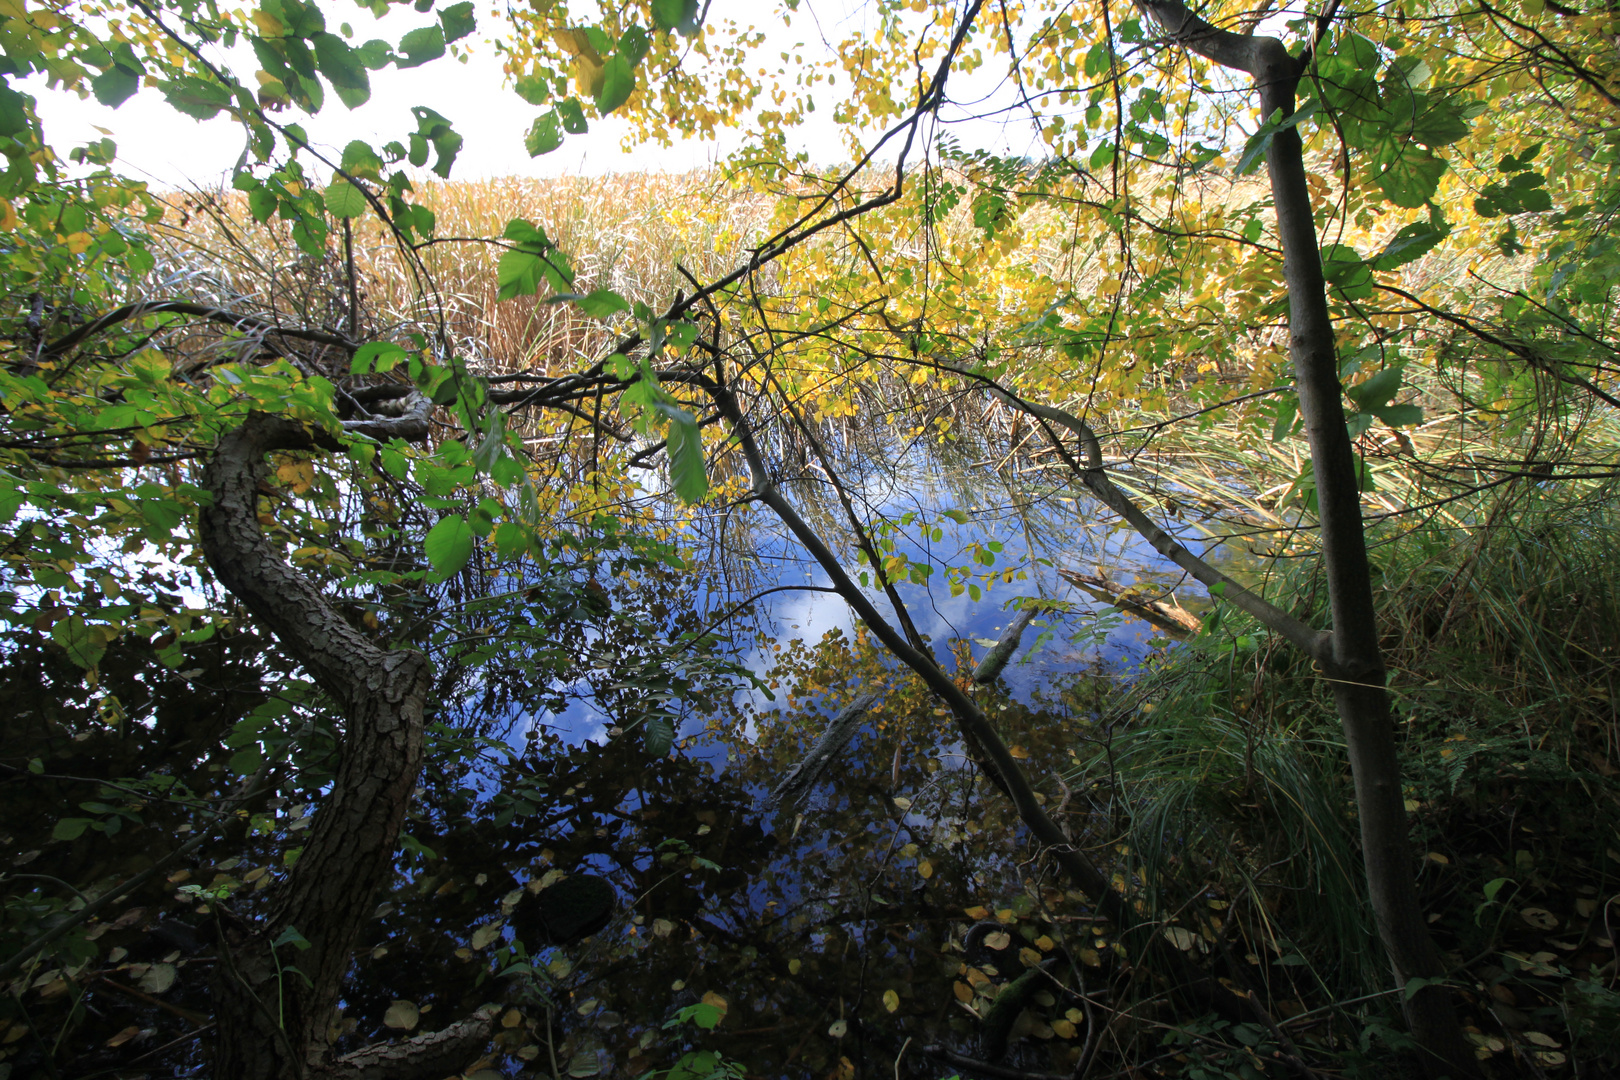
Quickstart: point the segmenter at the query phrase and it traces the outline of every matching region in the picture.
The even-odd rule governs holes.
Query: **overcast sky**
[[[322,112],[304,123],[314,143],[337,149],[356,137],[379,143],[401,138],[416,127],[409,107],[425,104],[446,116],[465,139],[452,179],[518,176],[594,175],[641,170],[683,171],[717,161],[740,146],[745,133],[727,130],[716,142],[687,141],[672,147],[642,146],[626,152],[622,145],[627,125],[612,118],[593,120],[588,134],[567,137],[559,150],[531,159],[523,148],[524,134],[542,110],[526,103],[503,84],[501,62],[490,45],[478,39],[494,27],[484,24],[471,39],[472,55],[466,64],[447,57],[404,72],[393,68],[371,73],[372,98],[358,110],[348,110],[330,94]],[[47,89],[37,77],[24,85],[36,95],[49,140],[63,150],[112,133],[124,170],[164,186],[207,185],[227,176],[244,149],[243,128],[224,116],[200,122],[176,112],[154,89],[144,88],[116,110],[72,94]],[[820,12],[837,14],[831,26],[801,16],[792,26],[768,25],[762,55],[774,58],[784,51],[823,56],[829,53],[819,34],[842,38],[868,11],[858,0],[835,0]],[[434,14],[419,15],[402,4],[380,22],[360,8],[346,8],[356,43],[375,36],[396,41],[408,30],[433,21]],[[832,163],[846,156],[827,107],[813,113],[798,145],[820,163]],[[997,124],[962,142],[1010,150]],[[238,76],[247,77],[256,67],[249,50],[240,47],[231,57]],[[774,6],[731,0],[755,18],[773,18]],[[980,85],[958,99],[979,97],[988,88]],[[710,14],[724,14],[724,0]],[[983,84],[985,75],[977,73],[972,83]],[[1015,150],[1030,149],[1022,140]],[[1013,140],[1029,139],[1022,131]]]

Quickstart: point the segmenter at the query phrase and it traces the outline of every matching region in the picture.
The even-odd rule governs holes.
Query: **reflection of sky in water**
[[[919,632],[930,640],[935,656],[950,669],[952,641],[968,639],[976,663],[1016,615],[1008,606],[1021,596],[1068,602],[1072,610],[1038,615],[1001,678],[1012,695],[1023,702],[1062,676],[1095,667],[1127,673],[1140,663],[1161,631],[1142,621],[1116,612],[1057,577],[1055,567],[1101,573],[1124,585],[1144,581],[1175,590],[1175,598],[1196,611],[1208,593],[1090,499],[1031,493],[990,469],[952,468],[933,461],[924,466],[889,469],[863,463],[867,475],[849,478],[858,514],[897,520],[910,510],[918,519],[892,536],[896,552],[936,567],[925,584],[901,583],[896,588]],[[780,527],[768,510],[756,505],[713,531],[730,546],[720,585],[698,597],[712,612],[771,587],[788,585],[829,586],[829,578]],[[835,628],[850,636],[857,620],[844,600],[830,592],[778,592],[760,601],[754,622],[778,643],[798,639],[811,646]],[[545,722],[572,742],[605,738],[610,721],[587,699]],[[1002,544],[991,567],[973,565],[971,580],[985,590],[977,601],[966,590],[953,597],[942,566],[970,564],[970,545]],[[1160,521],[1193,551],[1220,562],[1229,549],[1207,550],[1196,527],[1173,519]],[[742,663],[762,675],[773,663],[769,648],[755,645],[742,655]],[[819,529],[824,520],[844,521],[835,503],[820,516],[798,498],[801,511]],[[982,582],[978,575],[1010,568],[1027,572],[1025,580]],[[892,618],[894,609],[876,585],[863,590],[879,611]],[[761,692],[745,687],[738,693],[761,711],[775,708]],[[840,561],[852,578],[870,569],[845,550]],[[971,515],[966,524],[942,516],[953,508]],[[924,523],[941,531],[938,541],[921,531]],[[694,734],[698,724],[689,720],[681,735]],[[1052,635],[1035,647],[1044,629]]]

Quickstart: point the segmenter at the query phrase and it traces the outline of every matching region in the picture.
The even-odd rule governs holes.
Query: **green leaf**
[[[648,51],[650,44],[646,30],[638,25],[631,25],[621,36],[617,49],[618,53],[626,58],[632,67],[638,66]]]
[[[631,304],[623,297],[611,289],[597,289],[586,295],[575,297],[575,301],[584,313],[593,318],[605,319],[616,313],[629,310]]]
[[[1383,249],[1371,262],[1372,266],[1379,271],[1390,271],[1414,261],[1426,254],[1449,234],[1449,228],[1438,228],[1430,222],[1415,222],[1404,227],[1393,236]]]
[[[0,136],[16,137],[26,131],[28,126],[26,107],[28,99],[4,82],[0,80]]]
[[[651,13],[655,25],[667,32],[679,32],[685,36],[692,36],[698,29],[696,20],[699,12],[699,0],[652,0]]]
[[[1391,401],[1400,388],[1403,373],[1401,367],[1387,367],[1355,386],[1348,388],[1347,393],[1362,411],[1371,411],[1381,409]]]
[[[692,504],[702,500],[709,491],[699,429],[694,421],[671,422],[667,446],[672,484],[677,495],[684,503]]]
[[[448,178],[452,165],[463,143],[462,136],[453,130],[448,119],[431,109],[417,105],[411,110],[418,122],[418,131],[410,136],[410,162],[418,167],[426,162],[427,147],[430,143],[438,156],[431,170],[441,177]],[[437,33],[437,27],[432,27],[433,32]]]
[[[595,103],[600,115],[608,115],[625,103],[634,91],[635,81],[634,69],[630,61],[623,55],[614,55],[605,62],[602,89],[596,96]]]
[[[1387,424],[1393,427],[1399,427],[1417,425],[1423,423],[1423,411],[1421,407],[1411,404],[1390,404],[1374,411],[1376,416]]]
[[[340,162],[341,169],[347,173],[369,179],[378,180],[384,164],[372,146],[363,140],[351,140],[345,147]]]
[[[136,92],[139,85],[139,73],[118,64],[91,80],[91,87],[95,97],[101,104],[116,108]]]
[[[389,371],[407,355],[403,348],[390,342],[370,342],[357,349],[351,362],[351,374],[368,374],[374,370],[379,373]]]
[[[535,295],[539,290],[543,279],[539,257],[531,252],[514,249],[503,253],[497,263],[498,300],[512,299],[518,296]]]
[[[565,133],[578,135],[586,133],[589,128],[581,105],[577,99],[570,97],[559,103],[556,107]]]
[[[1088,51],[1084,63],[1084,74],[1091,78],[1098,78],[1107,74],[1112,64],[1112,53],[1108,44],[1104,42],[1098,42]]]
[[[442,57],[446,50],[445,32],[438,24],[410,31],[401,39],[399,49],[405,54],[406,59],[396,61],[396,67],[403,69],[419,66]]]
[[[1354,300],[1369,296],[1374,288],[1371,270],[1353,246],[1340,244],[1329,244],[1323,248],[1321,253],[1324,278],[1345,299]]]
[[[531,157],[541,156],[554,150],[561,145],[563,138],[558,112],[553,108],[535,120],[525,138],[525,148]]]
[[[1276,134],[1293,127],[1310,118],[1319,110],[1320,103],[1312,98],[1286,117],[1282,116],[1281,109],[1277,110],[1246,143],[1245,150],[1234,170],[1236,175],[1246,175],[1255,169],[1264,157]]]
[[[338,35],[322,32],[311,38],[316,63],[320,71],[332,84],[342,102],[352,110],[370,99],[369,77],[362,57]]]
[[[1380,148],[1374,162],[1376,181],[1389,201],[1400,207],[1413,208],[1425,205],[1434,195],[1448,164],[1427,149],[1409,141],[1387,139]]]
[[[82,835],[92,823],[92,819],[84,818],[64,818],[57,821],[52,831],[52,837],[57,840],[68,841],[75,839]]]
[[[443,31],[443,37],[446,42],[454,42],[472,33],[476,28],[476,20],[473,1],[469,0],[464,1],[440,10],[439,16]]]
[[[74,615],[56,622],[51,632],[52,640],[65,649],[71,661],[83,669],[93,669],[104,655],[110,634],[107,627],[88,626],[82,616]]]
[[[231,95],[226,88],[216,83],[197,78],[184,77],[160,84],[160,88],[172,107],[185,115],[201,120],[208,120],[231,103]]]
[[[432,579],[435,583],[446,580],[464,567],[470,558],[473,549],[474,537],[471,527],[465,518],[459,515],[452,515],[443,519],[428,532],[424,539],[424,551],[434,570]]]
[[[365,196],[358,188],[346,181],[339,180],[329,185],[324,194],[324,202],[329,212],[336,218],[349,219],[362,215],[368,206]]]
[[[1469,131],[1469,125],[1460,110],[1445,104],[1434,104],[1421,112],[1411,127],[1411,137],[1418,142],[1433,147],[1448,145],[1465,137]]]
[[[289,925],[272,942],[272,948],[279,948],[290,944],[300,951],[308,950],[312,945],[295,927]]]
[[[373,71],[382,69],[394,60],[394,54],[388,42],[378,39],[370,39],[354,49],[355,53],[366,68]]]
[[[657,759],[667,756],[672,748],[675,736],[674,724],[666,717],[661,716],[647,719],[643,724],[645,748],[648,756]]]

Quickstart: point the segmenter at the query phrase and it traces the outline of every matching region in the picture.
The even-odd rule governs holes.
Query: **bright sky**
[[[489,44],[479,41],[486,28],[460,44],[472,44],[472,55],[465,64],[448,57],[405,71],[389,68],[371,73],[372,97],[364,106],[350,112],[330,94],[323,112],[303,123],[315,143],[338,149],[355,137],[378,143],[401,138],[416,127],[409,107],[425,104],[446,116],[466,140],[451,177],[457,179],[516,176],[596,175],[629,171],[683,171],[715,162],[739,147],[746,133],[728,130],[717,142],[686,141],[671,148],[644,145],[626,153],[622,146],[626,125],[611,118],[593,122],[587,135],[567,137],[558,151],[532,159],[523,148],[523,136],[542,110],[526,103],[504,85],[500,61]],[[227,176],[244,149],[243,129],[225,117],[200,122],[175,112],[156,91],[146,87],[116,110],[45,87],[37,77],[24,86],[36,96],[49,140],[62,149],[113,134],[124,170],[164,186],[209,185]],[[789,26],[770,24],[761,54],[774,57],[785,51],[826,57],[828,50],[814,21],[802,17]],[[397,41],[406,31],[435,19],[401,7],[379,22],[360,8],[347,8],[344,16],[354,26],[354,43],[374,37]],[[827,107],[813,113],[798,146],[822,163],[844,159],[845,153]],[[843,0],[846,5],[825,32],[841,37],[850,21],[864,21],[866,12],[859,0]],[[719,0],[710,20],[732,5],[774,20],[774,5]],[[246,48],[229,57],[240,76],[257,68]],[[988,138],[963,141],[1000,143],[995,132],[980,132]],[[985,90],[958,96],[973,99]]]

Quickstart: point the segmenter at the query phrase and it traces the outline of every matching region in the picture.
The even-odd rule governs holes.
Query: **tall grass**
[[[575,307],[530,296],[497,301],[499,238],[508,220],[522,217],[540,226],[568,257],[580,292],[606,287],[657,310],[688,284],[682,270],[703,282],[734,267],[770,220],[771,204],[712,170],[680,174],[640,174],[552,180],[512,179],[423,184],[416,199],[436,215],[434,239],[407,256],[374,218],[357,219],[353,241],[361,309],[356,327],[360,337],[385,338],[411,330],[442,329],[458,351],[485,375],[535,369],[553,371],[598,358],[621,327],[587,318]],[[347,274],[340,234],[334,234],[322,258],[299,251],[282,222],[255,223],[237,193],[196,191],[176,197],[163,227],[163,256],[157,290],[212,297],[222,304],[276,314],[293,324],[349,331]]]
[[[1620,637],[1620,581],[1620,491],[1610,482],[1573,496],[1526,480],[1458,502],[1451,517],[1470,522],[1463,528],[1437,517],[1410,531],[1388,526],[1374,552],[1380,622],[1401,744],[1421,894],[1438,941],[1462,982],[1500,986],[1495,1002],[1520,1002],[1522,1011],[1482,1003],[1473,1022],[1510,1033],[1531,1023],[1527,1003],[1609,1001],[1591,973],[1613,950],[1583,929],[1584,919],[1612,889],[1614,833],[1620,822]],[[1130,879],[1157,918],[1186,928],[1267,992],[1274,1012],[1354,1001],[1391,992],[1363,894],[1352,788],[1328,688],[1304,659],[1235,617],[1186,648],[1166,655],[1132,691],[1130,707],[1085,750],[1079,775],[1114,824],[1117,849],[1128,856]],[[1283,573],[1273,593],[1322,626],[1327,601],[1310,563],[1298,562]],[[1341,1035],[1364,1025],[1366,1002],[1338,1013]],[[1551,1003],[1535,1023],[1546,1030],[1564,1023]],[[1533,954],[1563,965],[1513,961]]]

